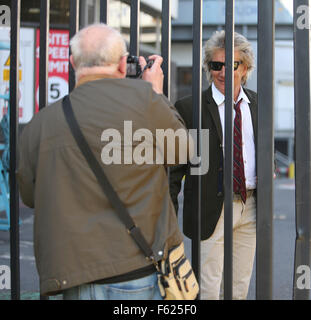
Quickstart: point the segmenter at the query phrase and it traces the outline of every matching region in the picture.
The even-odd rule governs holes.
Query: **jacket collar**
[[[110,78],[108,79],[116,78],[112,76],[107,74],[90,74],[92,75],[87,75],[80,78],[76,85],[76,87],[83,85],[85,83],[92,81],[103,79]]]

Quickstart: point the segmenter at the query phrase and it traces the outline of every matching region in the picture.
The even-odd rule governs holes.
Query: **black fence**
[[[273,192],[274,146],[273,121],[274,93],[273,87],[274,73],[274,0],[258,0],[258,82],[258,109],[257,174],[258,178],[257,191],[257,242],[256,265],[256,299],[272,299],[273,225]],[[300,265],[310,266],[311,194],[311,147],[310,114],[310,27],[302,28],[296,22],[299,16],[297,9],[301,6],[309,6],[309,0],[293,0],[294,16],[294,59],[295,93],[295,154],[296,164],[295,168],[296,190],[296,235],[295,272]],[[18,132],[18,71],[20,16],[21,0],[11,0],[11,31],[10,106],[10,218],[11,222],[10,233],[11,259],[11,299],[20,299],[19,224],[19,197],[15,174],[18,145],[17,140]],[[233,37],[235,25],[234,20],[234,0],[226,0],[226,69],[232,72],[226,72],[225,129],[225,162],[224,166],[225,176],[225,249],[224,272],[224,299],[232,299],[232,145],[233,69]],[[193,0],[193,85],[192,89],[194,110],[193,115],[194,125],[199,130],[201,126],[202,39],[202,0]],[[47,79],[49,14],[50,0],[41,0],[40,21],[40,86],[39,109],[47,105]],[[165,77],[164,92],[170,98],[171,32],[170,0],[162,0],[162,43],[161,48],[164,61],[163,68]],[[197,222],[197,239],[192,240],[192,261],[195,272],[200,280],[200,217],[201,179],[199,175],[193,192],[199,204],[199,211],[192,213]],[[139,22],[140,0],[131,0],[130,54],[139,55]],[[70,0],[70,38],[76,33],[79,27],[79,0]],[[293,288],[293,299],[309,299],[310,290],[297,288],[297,277],[294,271]],[[100,22],[107,22],[109,1],[100,0]],[[73,70],[69,68],[69,91],[73,89],[75,82]]]

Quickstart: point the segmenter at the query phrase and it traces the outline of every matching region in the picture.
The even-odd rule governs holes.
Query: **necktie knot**
[[[234,103],[234,108],[236,111],[240,109],[240,105],[242,101],[242,97],[235,105]]]

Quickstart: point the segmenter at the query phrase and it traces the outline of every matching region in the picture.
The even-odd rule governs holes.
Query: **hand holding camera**
[[[153,55],[148,57],[147,61],[142,57],[129,56],[127,60],[127,77],[134,78],[141,78],[146,81],[150,82],[154,91],[159,94],[163,94],[163,82],[164,78],[163,71],[161,67],[163,60],[162,56]]]

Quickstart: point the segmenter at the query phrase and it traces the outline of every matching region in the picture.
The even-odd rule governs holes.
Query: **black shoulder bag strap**
[[[68,95],[63,98],[62,105],[64,114],[73,136],[82,153],[87,161],[105,194],[111,203],[111,204],[117,213],[120,219],[125,225],[129,233],[133,238],[148,260],[156,264],[155,258],[152,250],[139,229],[135,224],[127,209],[122,202],[110,183],[105,174],[104,171],[92,152],[80,128],[73,111],[69,95]]]

